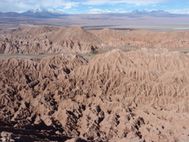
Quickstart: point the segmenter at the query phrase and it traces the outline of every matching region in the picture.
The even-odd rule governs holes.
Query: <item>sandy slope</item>
[[[84,53],[93,51],[100,47],[101,47],[101,40],[91,33],[81,28],[77,27],[64,28],[48,27],[21,27],[17,29],[7,32],[1,37],[0,38],[0,51],[1,53],[12,54],[20,53],[21,54],[33,54],[52,53],[73,52],[75,52]]]
[[[3,138],[9,134],[11,139],[23,139],[25,138],[33,140],[42,139],[45,137],[49,140],[65,141],[70,139],[70,141],[79,141],[79,137],[88,141],[126,141],[137,142],[144,141],[149,142],[153,141],[162,142],[177,141],[184,142],[189,140],[189,128],[187,125],[189,122],[189,91],[188,87],[189,79],[189,56],[178,52],[170,52],[164,49],[143,49],[135,51],[126,52],[116,49],[105,53],[96,55],[89,62],[80,56],[70,55],[66,55],[54,57],[48,57],[40,60],[18,59],[14,58],[1,60],[0,67],[0,88],[1,93],[0,100],[1,113],[0,115],[1,125],[0,129],[9,133],[2,132]],[[26,134],[29,130],[30,135]]]
[[[111,29],[93,30],[86,30],[82,28],[78,27],[72,27],[64,28],[60,27],[34,26],[21,26],[17,29],[11,30],[5,32],[1,31],[0,42],[0,53],[13,54],[18,54],[16,53],[25,54],[50,54],[66,52],[76,53],[87,53],[99,51],[109,48],[129,49],[142,48],[164,48],[173,49],[178,48],[183,49],[188,48],[189,42],[188,35],[189,37],[189,31],[162,31],[138,30],[134,30],[130,29],[126,30],[115,30]]]
[[[189,32],[187,30],[185,31],[171,31],[145,30],[125,30],[127,31],[121,30],[117,30],[106,29],[102,30],[99,30],[95,31],[94,29],[93,33],[97,36],[103,41],[110,46],[114,47],[115,48],[122,46],[128,46],[142,48],[187,48],[189,43],[188,36],[189,36]]]
[[[0,137],[2,141],[9,141],[9,139],[17,141],[82,141],[92,141],[97,142],[106,141],[115,142],[119,141],[128,142],[187,142],[189,138],[189,56],[184,52],[188,52],[189,41],[188,36],[189,32],[185,31],[171,31],[167,32],[159,31],[135,30],[114,30],[108,29],[88,31],[78,27],[70,27],[68,28],[56,27],[21,26],[17,29],[9,31],[1,31],[0,38],[0,53],[2,53],[0,60]],[[182,53],[180,49],[186,49]],[[134,49],[129,51],[126,49]]]

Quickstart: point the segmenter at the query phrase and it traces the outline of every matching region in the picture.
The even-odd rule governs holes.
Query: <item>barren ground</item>
[[[189,31],[168,31],[134,30],[130,29],[124,30],[103,29],[101,30],[85,30],[79,27],[64,28],[41,26],[21,26],[17,29],[11,30],[0,30],[0,123],[1,141],[32,141],[82,142],[82,141],[97,142],[105,141],[116,142],[189,142],[189,53]]]

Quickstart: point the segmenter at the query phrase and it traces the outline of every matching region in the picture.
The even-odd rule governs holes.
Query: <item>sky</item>
[[[157,10],[164,10],[173,13],[185,13],[189,14],[189,0],[0,0],[0,11],[3,12],[24,12],[30,10],[36,10],[38,9],[43,10],[47,10],[52,12],[65,13],[74,14],[78,14],[85,13],[83,14],[94,13],[123,13],[130,12],[136,10],[142,11],[144,10],[148,11]]]

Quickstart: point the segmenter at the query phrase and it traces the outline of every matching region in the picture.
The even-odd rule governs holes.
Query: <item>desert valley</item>
[[[135,29],[111,29],[107,28],[97,29],[87,29],[77,26],[68,27],[21,25],[13,29],[4,29],[0,30],[0,124],[0,136],[2,141],[31,142],[35,141],[82,142],[104,142],[108,141],[113,142],[185,142],[189,141],[189,39],[189,31],[185,30],[173,30],[169,31],[159,30]]]

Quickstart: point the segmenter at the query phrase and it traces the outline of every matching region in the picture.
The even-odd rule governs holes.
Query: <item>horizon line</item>
[[[40,9],[29,9],[31,10],[21,11],[22,12],[15,11],[11,11],[3,12],[5,11],[0,11],[0,13],[5,13],[3,14],[9,13],[13,13],[22,14],[28,12],[39,13],[44,12],[48,12],[54,14],[62,14],[63,16],[63,14],[67,15],[65,14],[70,15],[94,15],[109,14],[131,14],[135,12],[139,12],[137,13],[139,14],[143,12],[147,14],[151,12],[163,12],[168,14],[183,15],[189,15],[189,13],[185,12],[186,13],[174,12],[173,11],[158,9],[160,10],[156,9],[158,10],[136,10],[138,9],[130,11],[116,12],[111,11],[109,12],[84,12],[78,13],[80,12],[75,13],[63,12],[58,11],[54,11],[46,9],[38,10]]]

